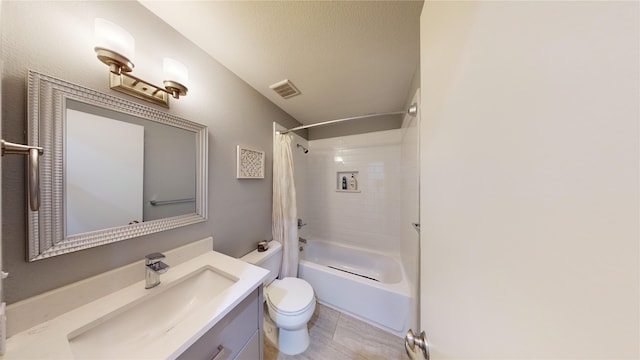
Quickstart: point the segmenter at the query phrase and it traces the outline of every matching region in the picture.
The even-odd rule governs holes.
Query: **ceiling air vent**
[[[302,93],[288,80],[286,79],[281,81],[270,86],[271,89],[273,90],[285,99],[287,99]]]

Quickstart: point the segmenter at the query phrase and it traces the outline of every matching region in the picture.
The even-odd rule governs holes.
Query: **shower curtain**
[[[298,243],[296,195],[294,180],[293,159],[291,148],[291,135],[285,134],[276,134],[275,138],[273,164],[273,200],[272,225],[273,239],[280,242],[283,248],[283,258],[279,278],[290,277],[297,277],[298,269],[298,258],[299,254]]]

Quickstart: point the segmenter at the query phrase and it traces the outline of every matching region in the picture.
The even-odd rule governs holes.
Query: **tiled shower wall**
[[[400,253],[399,239],[400,233],[400,212],[402,179],[400,172],[401,140],[402,130],[398,129],[364,134],[309,141],[309,147],[307,175],[307,200],[308,204],[307,233],[313,238],[366,248],[396,256]],[[338,192],[337,172],[358,172],[358,192]]]

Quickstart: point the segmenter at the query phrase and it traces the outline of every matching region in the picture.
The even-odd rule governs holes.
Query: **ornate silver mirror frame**
[[[41,205],[38,211],[28,210],[28,222],[27,261],[33,261],[158,232],[205,221],[207,217],[208,135],[207,127],[131,101],[103,93],[29,70],[28,81],[28,144],[41,147],[45,150],[40,162],[40,193]],[[73,235],[65,236],[64,179],[64,126],[67,100],[73,100],[98,107],[122,113],[193,132],[196,139],[195,213],[176,216]]]

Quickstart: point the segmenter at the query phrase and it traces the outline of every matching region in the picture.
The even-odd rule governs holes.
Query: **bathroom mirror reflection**
[[[196,181],[196,136],[194,132],[69,99],[66,104],[64,164],[66,221],[65,234],[71,235],[139,222],[195,213]]]
[[[29,71],[29,143],[43,147],[45,152],[40,165],[40,182],[41,206],[39,211],[29,211],[28,261],[32,261],[190,224],[206,220],[207,136],[207,127],[131,101],[105,94],[38,73]]]

